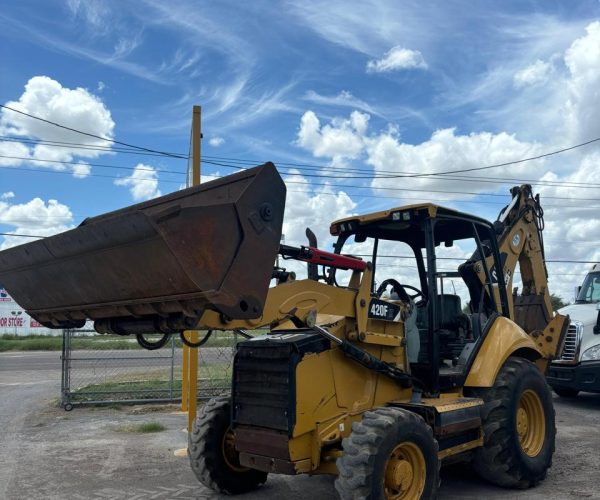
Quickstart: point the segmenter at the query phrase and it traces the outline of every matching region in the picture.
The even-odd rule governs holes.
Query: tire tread
[[[535,486],[546,478],[548,468],[552,465],[552,458],[555,448],[555,442],[552,438],[550,457],[548,462],[541,472],[534,474],[525,468],[519,456],[513,452],[514,431],[510,424],[510,407],[511,395],[519,380],[528,376],[542,377],[537,367],[530,361],[524,358],[510,357],[501,369],[492,389],[472,389],[470,394],[484,399],[484,407],[482,413],[484,440],[484,446],[476,451],[473,466],[477,473],[486,480],[503,487],[518,488],[523,489]],[[546,424],[551,423],[553,437],[556,433],[554,408],[551,404],[551,415],[546,415]],[[549,390],[544,379],[544,385]]]
[[[363,416],[362,421],[353,423],[351,435],[342,441],[344,453],[337,461],[337,466],[339,474],[335,482],[335,487],[341,500],[381,500],[374,495],[370,488],[375,476],[380,471],[376,470],[375,463],[379,449],[390,435],[390,431],[396,427],[413,426],[426,433],[433,443],[437,460],[438,446],[431,428],[420,416],[412,412],[395,408],[386,407],[366,412]],[[440,482],[439,470],[440,464],[438,460],[434,490],[429,498],[435,498],[435,493]]]

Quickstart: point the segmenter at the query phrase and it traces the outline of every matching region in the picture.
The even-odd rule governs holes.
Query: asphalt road
[[[171,362],[171,353],[170,349],[165,348],[160,350],[154,351],[150,354],[144,350],[77,350],[72,352],[72,360],[91,360],[95,358],[106,359],[127,359],[128,365],[132,367],[138,367],[147,365],[148,359],[152,359],[153,365],[169,366]],[[29,371],[50,370],[58,368],[60,371],[61,351],[42,351],[12,352],[0,353],[0,372],[18,370],[24,366]],[[227,348],[208,347],[201,349],[200,358],[210,362],[225,358],[231,350]],[[175,365],[181,365],[182,349],[175,349]]]
[[[61,351],[43,351],[21,352],[11,352],[0,353],[0,377],[14,372],[25,371],[29,372],[36,371],[56,371],[60,375],[60,362]],[[3,380],[1,377],[0,384]]]
[[[11,499],[8,489],[17,469],[20,464],[19,451],[22,446],[23,432],[27,417],[49,404],[49,396],[55,398],[60,395],[60,353],[45,353],[0,353],[0,499]]]
[[[185,415],[171,410],[147,408],[106,409],[80,408],[68,413],[53,406],[59,396],[60,384],[59,353],[3,353],[0,358],[0,499],[75,499],[79,500],[221,498],[200,486],[191,472],[186,458],[175,456],[175,450],[186,447]],[[554,464],[546,480],[535,489],[523,491],[504,490],[490,485],[478,479],[468,466],[462,465],[443,469],[439,499],[535,499],[554,500],[572,498],[600,498],[600,395],[587,394],[571,402],[555,398],[558,432]],[[335,498],[332,477],[297,477],[271,476],[263,488],[243,499],[304,499],[309,495],[314,500]],[[129,431],[131,423],[162,422],[167,430],[154,434],[140,434]]]

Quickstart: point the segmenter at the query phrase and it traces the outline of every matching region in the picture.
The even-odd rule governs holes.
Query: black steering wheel
[[[399,283],[396,279],[392,278],[388,278],[383,281],[379,286],[376,292],[376,295],[379,299],[383,293],[390,284],[394,290],[398,295],[400,299],[405,302],[410,302],[411,299],[414,300],[418,297],[424,298],[422,291],[410,285],[403,285]],[[413,295],[409,295],[406,289],[411,290],[415,292]]]

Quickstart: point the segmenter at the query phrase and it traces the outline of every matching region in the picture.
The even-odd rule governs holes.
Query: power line
[[[124,148],[105,146],[98,146],[76,143],[65,142],[23,138],[4,136],[0,136],[0,141],[7,142],[23,143],[30,145],[38,145],[63,148],[87,150],[110,153],[114,152],[123,153],[146,156],[160,157],[164,157],[165,155],[161,153],[154,153],[128,148]]]
[[[393,188],[324,183],[312,182],[310,186],[318,186],[342,188],[346,190],[351,189],[367,189],[376,191],[409,192],[434,192],[431,190],[424,190],[405,188]],[[360,193],[343,191],[349,196],[364,198],[379,199],[388,199],[414,201],[419,201],[423,198],[418,198],[403,196],[368,195]],[[35,168],[2,166],[0,164],[0,169],[3,168],[19,171],[66,175],[74,175],[71,171],[56,170]],[[487,200],[472,200],[457,198],[451,199],[438,199],[435,201],[444,202],[448,202],[465,203],[479,205],[488,205],[504,206],[506,202],[494,202]],[[545,208],[568,208],[590,210],[600,209],[600,206],[595,206],[567,205],[563,204],[557,205],[545,204]],[[182,185],[181,181],[166,179],[139,178],[135,181],[144,182],[159,182],[171,184]],[[71,162],[69,163],[110,168],[122,168],[128,170],[136,170],[131,167],[121,167],[112,165],[92,164]],[[111,179],[122,179],[125,177],[90,173],[86,177],[104,178]],[[307,182],[285,180],[285,184],[298,184],[306,187]],[[288,192],[296,192],[313,194],[315,190],[288,190]],[[447,194],[462,194],[457,191],[439,190],[440,193]],[[319,192],[316,194],[327,196],[338,196],[338,193]],[[169,171],[169,173],[184,175],[182,172]],[[566,198],[579,201],[583,201],[586,199],[576,198]],[[478,193],[477,196],[485,196],[487,193]],[[51,162],[54,160],[35,160],[42,162],[48,161]],[[213,177],[220,178],[225,176],[215,176]],[[0,154],[0,159],[4,156]],[[597,201],[595,198],[590,200]],[[142,169],[149,171],[151,169]]]
[[[600,184],[566,181],[552,181],[529,179],[507,178],[488,178],[468,176],[451,176],[445,175],[435,178],[440,181],[454,181],[497,184],[504,185],[510,182],[522,183],[528,183],[534,186],[541,186],[583,189],[595,189],[600,188]],[[323,175],[307,174],[302,171],[308,167],[299,167],[304,177],[368,179],[385,179],[399,177],[395,175],[384,176],[375,174],[365,176],[355,176]],[[246,165],[255,166],[259,161],[245,161],[244,166],[227,164],[210,160],[210,158],[220,158],[206,156],[204,163],[240,170],[247,169]],[[328,166],[313,166],[313,170],[356,172],[371,172],[371,170],[358,168],[348,168],[340,169]],[[154,156],[162,156],[164,155],[114,148],[103,148],[99,151],[114,152],[121,152],[130,154]],[[78,162],[63,162],[55,160],[38,160],[25,157],[6,157],[17,159],[61,163],[82,164]],[[290,167],[284,162],[277,162],[277,169],[290,170],[297,167]],[[156,169],[156,171],[168,173],[179,173],[163,169]],[[503,194],[478,193],[483,195],[504,196]],[[555,199],[571,199],[568,197],[563,197],[549,196]],[[51,146],[68,147],[56,144],[47,144]],[[393,171],[379,170],[379,172],[394,173]],[[82,148],[96,150],[96,148],[82,146]],[[101,166],[103,165],[87,163],[93,166]],[[112,166],[112,168],[132,168],[130,167],[118,167]],[[577,198],[583,200],[596,200],[594,199]],[[286,175],[297,175],[289,172]],[[33,145],[36,141],[28,141]],[[419,177],[416,173],[414,177]]]
[[[475,196],[487,196],[507,198],[507,194],[481,192],[463,191],[439,190],[432,189],[406,188],[378,187],[350,185],[312,183],[312,185],[319,185],[335,187],[355,188],[366,189],[373,189],[399,191],[434,193],[451,194],[459,194]],[[213,162],[209,160],[204,160],[204,162],[213,165],[242,169],[242,167],[233,166],[217,162]],[[316,177],[335,178],[339,179],[345,177],[335,176],[323,176],[308,174],[300,174],[304,177]],[[569,200],[574,198],[568,197],[545,196],[546,199],[564,199]],[[578,197],[577,200],[584,201],[598,201],[598,198],[582,198]],[[367,177],[352,176],[351,179],[361,178],[365,178]],[[295,175],[287,173],[283,175]],[[291,181],[286,181],[287,183],[291,183]],[[389,179],[393,177],[385,177]]]
[[[44,122],[57,127],[90,137],[125,146],[132,148],[154,153],[158,153],[166,156],[187,159],[183,156],[178,155],[167,152],[152,149],[127,143],[113,139],[86,132],[70,127],[21,111],[5,105],[0,104],[0,108],[7,109],[36,120]]]
[[[458,180],[469,182],[504,184],[508,182],[529,183],[538,186],[551,186],[593,189],[600,186],[600,184],[587,183],[571,181],[556,181],[510,178],[488,178],[468,176],[449,176],[445,174],[438,179],[443,181]],[[106,152],[120,152],[129,154],[153,156],[165,156],[161,153],[152,153],[126,148],[96,146],[80,143],[23,138],[0,135],[0,141],[19,142],[33,145],[40,144],[52,147],[65,147]],[[352,172],[365,172],[370,173],[374,170],[354,167],[337,167],[329,165],[319,165],[283,162],[277,162],[278,168],[297,168],[302,171],[306,169],[313,170],[318,170]],[[219,163],[219,165],[229,168],[244,169],[246,165],[253,166],[263,162],[263,160],[247,160],[236,158],[213,156],[206,155],[204,160],[227,160],[244,166]],[[377,169],[373,178],[379,178],[376,172],[397,175],[397,171]],[[417,176],[422,175],[417,172],[402,172],[406,174]],[[171,154],[188,158],[190,157],[181,153],[169,153]]]
[[[437,175],[443,175],[457,173],[463,173],[467,172],[478,171],[522,163],[548,157],[570,151],[600,141],[600,137],[582,143],[550,152],[535,156],[513,161],[480,167],[435,173],[420,174],[424,176]]]
[[[17,237],[36,238],[45,238],[45,236],[34,235],[22,234],[12,233],[8,233],[0,232],[0,236],[13,236]]]
[[[33,168],[17,167],[9,167],[0,165],[0,168],[7,168],[11,170],[19,171],[23,171],[37,173],[56,174],[73,176],[73,172],[69,171]],[[171,180],[165,179],[161,180],[157,179],[147,178],[137,178],[136,181],[160,182],[180,185],[183,183],[180,181]],[[115,179],[124,179],[124,177],[107,175],[88,173],[90,174],[85,175],[85,178],[90,177],[102,178]]]
[[[600,141],[600,137],[582,143],[534,156],[506,162],[479,167],[452,170],[437,172],[430,172],[406,174],[398,174],[393,176],[394,178],[411,177],[425,177],[478,171],[522,163],[552,156],[573,150]],[[22,111],[0,104],[0,108],[6,109],[52,125],[67,130],[87,136],[113,143],[140,150],[172,157],[184,159],[188,159],[188,156],[156,150],[139,146],[86,132],[54,122]]]
[[[126,170],[132,171],[137,170],[182,175],[186,175],[186,172],[165,169],[138,167],[132,167],[86,162],[77,162],[62,160],[56,160],[4,155],[0,155],[0,158],[39,162],[44,163],[62,164],[78,166],[91,166],[101,168],[108,168]],[[312,185],[361,189],[386,190],[405,192],[419,192],[449,194],[461,194],[473,196],[488,196],[506,198],[506,194],[465,191],[440,190],[411,188],[395,188],[334,184],[312,183]],[[580,201],[598,201],[598,198],[577,198],[553,196],[544,196],[545,199],[573,200]],[[14,167],[3,165],[0,168],[18,169],[22,170],[33,171],[48,172],[45,170],[24,168],[22,167]],[[151,179],[137,179],[140,180],[165,182],[172,183],[178,183],[178,181]],[[204,163],[220,166],[227,166],[218,162],[205,161]],[[110,178],[113,176],[102,176],[95,174],[87,174],[90,176]],[[303,174],[304,177],[320,177],[322,176],[308,175]],[[288,183],[294,183],[294,181],[285,181]],[[468,200],[455,200],[459,202]],[[70,175],[70,172],[63,172],[66,173]],[[284,175],[294,175],[288,174],[284,173]],[[453,200],[444,200],[447,201],[455,201]],[[338,178],[338,176],[330,176]]]
[[[102,168],[108,168],[128,170],[139,170],[174,174],[181,175],[185,175],[185,172],[179,171],[154,168],[119,166],[115,165],[84,162],[77,162],[62,160],[57,160],[45,159],[3,155],[0,154],[0,158],[47,163],[62,164],[71,165],[90,166]],[[6,165],[2,165],[0,168],[12,169],[16,167]],[[35,169],[43,172],[44,170]]]
[[[586,186],[600,187],[600,184],[568,181],[555,181],[528,179],[502,178],[492,177],[454,176],[448,176],[445,174],[438,180],[465,180],[471,182],[481,182],[505,184],[505,181],[524,183],[533,183],[537,185],[580,187],[588,187]],[[338,167],[326,165],[320,165],[283,162],[275,161],[277,166],[285,165],[298,168],[300,170],[306,169],[339,171],[350,172],[370,172],[373,170],[354,167]],[[264,162],[261,160],[248,160],[224,157],[205,155],[203,160],[214,160],[216,161],[223,160],[244,165],[254,165]],[[378,173],[399,174],[399,172],[391,170],[377,169]],[[423,174],[416,172],[400,172],[400,173],[416,177]],[[240,165],[223,164],[223,166],[240,169]]]

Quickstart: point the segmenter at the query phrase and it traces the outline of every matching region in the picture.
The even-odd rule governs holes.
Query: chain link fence
[[[63,335],[61,404],[68,411],[76,405],[123,403],[176,403],[181,401],[182,373],[182,345],[179,337],[173,336],[165,346],[160,349],[150,351],[139,347],[135,338],[97,334],[89,330],[64,330]],[[199,350],[198,377],[198,399],[207,399],[230,390],[233,359],[236,344],[241,338],[233,332],[215,332]]]

